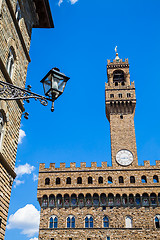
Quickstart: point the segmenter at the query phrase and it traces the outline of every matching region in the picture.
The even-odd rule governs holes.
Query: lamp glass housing
[[[67,82],[69,79],[66,75],[60,72],[59,69],[55,68],[52,68],[48,73],[41,81],[43,83],[44,93],[45,95],[54,100],[58,98],[63,92]]]

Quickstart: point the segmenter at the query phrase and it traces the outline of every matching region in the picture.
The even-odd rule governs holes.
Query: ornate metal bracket
[[[24,89],[6,82],[0,81],[0,100],[9,101],[14,100],[18,100],[22,99],[25,100],[33,98],[33,99],[38,100],[39,100],[42,105],[46,106],[48,105],[48,101],[52,101],[52,106],[51,111],[55,110],[54,109],[54,99],[47,98],[38,94],[34,93],[29,90]]]

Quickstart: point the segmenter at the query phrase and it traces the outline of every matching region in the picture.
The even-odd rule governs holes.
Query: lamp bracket
[[[33,98],[33,99],[38,100],[39,100],[42,105],[46,106],[48,105],[48,101],[50,101],[54,102],[54,99],[50,99],[40,95],[32,92],[30,91],[19,87],[11,84],[9,83],[4,82],[0,80],[0,100],[9,101],[14,100],[18,100],[22,99],[25,100]]]

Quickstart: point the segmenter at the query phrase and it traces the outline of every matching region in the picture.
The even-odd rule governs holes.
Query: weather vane
[[[115,52],[117,53],[117,45],[115,48]]]

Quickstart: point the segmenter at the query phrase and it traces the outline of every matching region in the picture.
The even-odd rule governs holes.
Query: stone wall
[[[152,166],[150,165],[149,161],[145,161],[143,166],[133,167],[129,166],[125,169],[116,169],[113,167],[107,167],[107,163],[102,163],[102,167],[98,167],[93,162],[91,167],[86,167],[86,163],[81,163],[81,167],[76,167],[75,163],[71,163],[69,168],[65,167],[64,163],[60,163],[60,168],[55,168],[55,164],[51,163],[49,168],[45,168],[45,164],[40,164],[37,196],[41,207],[41,215],[40,222],[39,239],[49,239],[53,238],[57,240],[61,238],[66,239],[72,238],[75,239],[87,239],[87,237],[93,239],[106,239],[106,236],[110,236],[113,239],[133,239],[137,236],[137,239],[160,239],[158,236],[159,230],[155,228],[155,216],[160,213],[160,192],[159,188],[160,168],[160,161],[156,161],[156,165]],[[107,200],[108,202],[108,194],[114,194],[114,201],[117,194],[119,194],[121,198],[121,206],[106,204],[106,207],[101,206],[93,207],[93,203],[91,207],[78,207],[78,203],[76,207],[64,207],[64,200],[65,194],[68,194],[70,199],[72,194],[76,194],[77,199],[79,194],[83,194],[85,199],[87,194],[91,194],[92,202],[94,193],[96,193],[100,196],[102,193],[106,194]],[[47,207],[42,207],[43,197],[45,194],[48,198],[53,194],[55,197],[55,202],[58,194],[62,194],[63,206],[59,208],[56,202],[54,207],[49,207],[49,201]],[[141,195],[141,203],[139,206],[127,204],[126,206],[122,206],[122,195],[126,193],[129,202],[129,194],[133,194],[135,200],[136,193]],[[142,196],[145,192],[150,196],[150,194],[155,193],[157,198],[155,207],[151,205],[151,201],[147,207],[142,206]],[[94,225],[93,229],[85,229],[85,216],[89,214],[92,215],[94,220]],[[57,216],[58,220],[58,229],[49,229],[49,221],[52,216]],[[67,229],[67,217],[70,215],[75,216],[75,229]],[[125,216],[131,216],[133,225],[131,229],[125,229]],[[103,228],[103,217],[105,216],[109,217],[109,228]],[[141,178],[144,174],[147,178],[147,183],[142,183]],[[88,184],[88,177],[90,176],[94,179],[92,184]],[[82,184],[77,184],[77,178],[82,176]],[[119,183],[119,176],[124,176],[124,183]],[[130,176],[135,176],[135,183],[130,183]],[[112,176],[113,184],[108,183],[108,176]],[[153,176],[158,176],[158,183],[153,182]],[[103,183],[99,184],[98,180],[99,176],[103,177]],[[67,177],[71,177],[71,184],[66,184]],[[49,185],[44,184],[46,177],[50,179]],[[56,185],[56,177],[60,178],[60,184]]]
[[[11,1],[9,0],[2,0],[0,7],[0,80],[7,82],[12,83],[20,87],[24,88],[25,86],[26,77],[28,64],[30,60],[29,55],[30,40],[30,36],[26,28],[23,18],[23,16],[18,24],[15,17],[16,5],[16,0]],[[9,205],[10,200],[11,190],[13,179],[16,176],[14,172],[18,141],[21,118],[22,113],[24,109],[22,101],[0,101],[0,111],[4,114],[5,123],[3,131],[3,136],[2,143],[0,147],[0,217],[1,221],[0,234],[0,240],[4,239],[6,225]],[[14,68],[12,77],[11,79],[6,69],[7,61],[9,53],[9,48],[12,48],[14,55]],[[19,0],[19,2],[21,5],[23,1]]]

